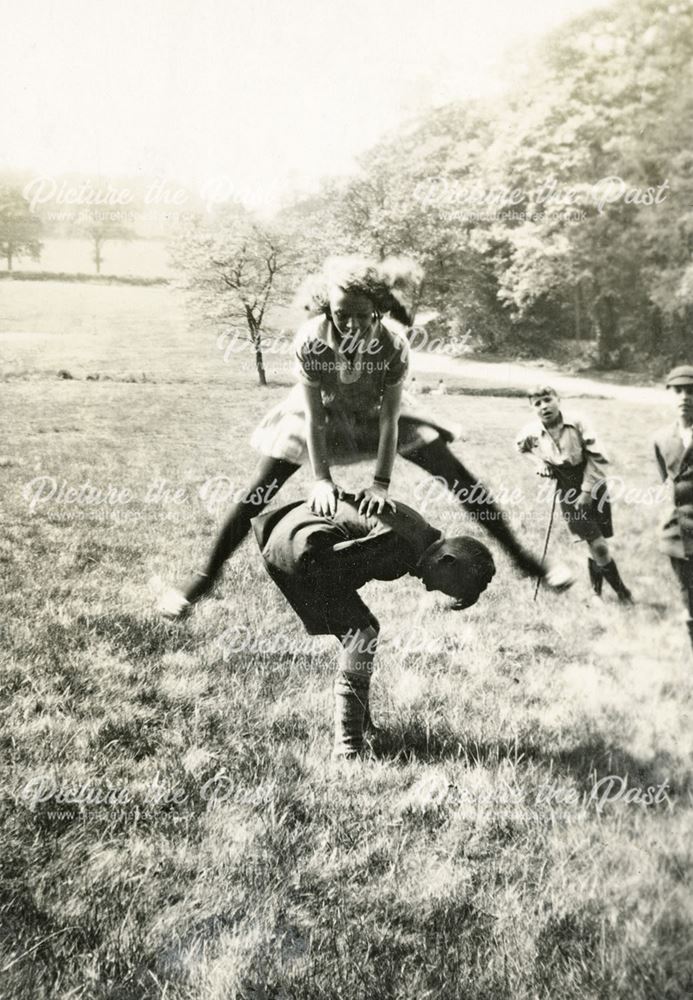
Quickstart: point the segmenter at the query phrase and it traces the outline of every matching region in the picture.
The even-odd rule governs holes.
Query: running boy
[[[621,579],[616,563],[612,559],[606,539],[613,536],[611,508],[606,479],[608,460],[592,433],[583,420],[562,414],[558,393],[550,385],[532,387],[528,392],[529,402],[536,415],[523,429],[516,442],[518,450],[533,457],[538,465],[538,474],[556,479],[561,511],[571,533],[587,543],[589,549],[588,568],[590,583],[595,594],[600,598],[604,579],[612,588],[622,604],[633,604],[632,595]]]
[[[267,570],[311,635],[332,634],[343,645],[334,686],[335,704],[335,756],[354,758],[362,751],[367,714],[370,682],[379,629],[378,621],[356,592],[370,580],[394,580],[407,574],[420,578],[427,590],[438,590],[456,599],[456,610],[474,605],[496,572],[491,553],[483,544],[470,537],[446,538],[415,511],[400,502],[376,515],[359,514],[363,497],[342,493],[336,511],[330,515],[315,513],[308,502],[297,501],[256,517],[252,524]]]
[[[662,480],[671,487],[671,500],[660,528],[660,550],[669,556],[680,587],[687,612],[687,629],[693,646],[693,366],[680,366],[670,372],[665,385],[670,392],[678,417],[676,422],[659,431],[655,439],[655,455]]]

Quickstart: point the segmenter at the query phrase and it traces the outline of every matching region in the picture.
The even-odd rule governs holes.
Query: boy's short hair
[[[448,559],[453,558],[456,564],[457,580],[456,593],[448,595],[455,597],[460,609],[473,605],[487,587],[495,573],[495,564],[490,550],[480,541],[470,536],[457,536],[443,539],[438,544],[437,557],[443,556]]]
[[[538,384],[530,387],[527,393],[528,400],[529,399],[537,398],[546,395],[550,395],[558,398],[558,392],[551,386]]]

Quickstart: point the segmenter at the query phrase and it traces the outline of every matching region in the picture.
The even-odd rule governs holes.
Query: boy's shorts
[[[591,542],[600,537],[609,538],[613,537],[613,530],[611,506],[606,482],[598,484],[595,489],[592,501],[589,506],[581,510],[577,508],[577,497],[580,491],[579,487],[571,490],[559,490],[559,500],[562,514],[571,533],[583,541]],[[567,491],[569,499],[564,498]]]
[[[310,635],[319,635],[328,634],[340,637],[354,631],[371,627],[379,631],[379,622],[362,600],[356,590],[339,590],[326,588],[323,580],[317,579],[313,582],[297,580],[295,576],[284,573],[272,566],[265,564],[269,574],[299,617]]]

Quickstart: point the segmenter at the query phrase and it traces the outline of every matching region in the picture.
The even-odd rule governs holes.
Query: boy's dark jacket
[[[660,527],[660,549],[670,556],[685,559],[693,559],[693,446],[684,448],[678,424],[674,423],[658,432],[654,440],[655,454],[662,480],[669,483],[671,487],[671,495],[668,507]]]
[[[357,590],[371,579],[393,580],[407,573],[415,573],[418,560],[431,544],[442,537],[440,530],[434,528],[417,512],[398,500],[396,513],[387,510],[380,515],[369,518],[358,514],[358,503],[353,496],[345,495],[338,505],[337,514],[332,518],[322,517],[311,512],[307,503],[298,501],[264,513],[253,519],[253,527],[265,563],[282,574],[301,580],[318,577],[324,586],[330,579],[343,589]]]

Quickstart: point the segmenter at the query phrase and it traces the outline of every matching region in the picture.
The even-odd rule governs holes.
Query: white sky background
[[[28,168],[47,175],[76,170],[87,175],[164,174],[199,189],[212,178],[225,177],[245,199],[264,191],[269,199],[287,187],[311,185],[322,175],[348,172],[355,156],[409,114],[427,103],[494,93],[500,86],[504,56],[571,16],[598,6],[598,0],[283,0],[0,0],[0,60],[4,90],[0,118],[0,167]]]

